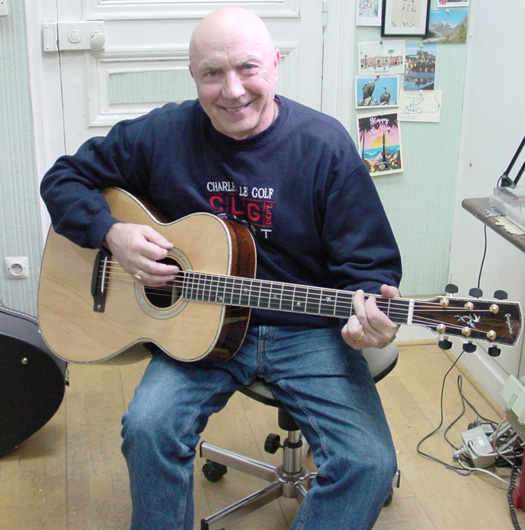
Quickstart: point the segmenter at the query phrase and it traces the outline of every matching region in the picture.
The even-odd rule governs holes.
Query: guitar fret
[[[322,290],[321,292],[319,308],[319,314],[323,316],[335,316],[336,312],[337,304],[337,293],[333,293],[329,290]]]
[[[227,299],[226,298],[226,278],[221,277],[217,277],[216,286],[216,291],[215,302],[218,303],[225,304],[229,303]]]
[[[268,309],[279,310],[283,310],[283,292],[284,288],[282,284],[273,284],[270,289],[270,294],[268,302],[269,302]]]
[[[305,313],[310,314],[316,315],[320,314],[321,293],[319,289],[314,288],[310,287],[306,287]]]
[[[306,304],[308,292],[308,288],[304,288],[300,286],[294,286],[293,307],[294,312],[306,312]]]

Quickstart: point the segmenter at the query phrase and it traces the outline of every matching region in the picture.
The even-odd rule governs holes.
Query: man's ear
[[[189,63],[188,67],[191,77],[194,78],[194,75],[190,64]]]
[[[281,57],[280,50],[277,48],[275,48],[274,65],[275,75],[276,81],[278,78],[278,74],[279,66],[281,61]]]

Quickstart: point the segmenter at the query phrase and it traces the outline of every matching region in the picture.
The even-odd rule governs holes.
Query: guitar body
[[[5,307],[0,304],[0,455],[7,453],[41,428],[49,421],[58,409],[63,399],[65,391],[67,367],[65,362],[55,357],[46,346],[39,331],[37,320],[29,315]]]
[[[44,339],[53,352],[61,358],[72,362],[89,363],[113,360],[119,354],[118,363],[130,362],[138,349],[131,346],[152,342],[180,361],[193,361],[208,357],[226,360],[235,354],[243,341],[249,321],[250,309],[224,306],[219,304],[206,304],[185,300],[181,297],[159,304],[144,286],[137,282],[113,261],[110,265],[104,290],[104,307],[102,311],[94,309],[92,282],[98,250],[80,248],[50,228],[42,263],[38,301],[39,320]],[[123,190],[112,188],[104,192],[114,217],[122,221],[150,225],[175,245],[170,252],[168,261],[174,262],[183,270],[198,270],[215,274],[253,277],[255,273],[255,247],[251,233],[240,224],[222,220],[212,214],[200,213],[188,216],[172,223],[162,223],[138,200]]]

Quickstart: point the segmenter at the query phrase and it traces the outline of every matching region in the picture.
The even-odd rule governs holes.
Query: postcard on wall
[[[440,121],[440,114],[442,103],[442,90],[420,91],[405,91],[401,90],[399,100],[399,121],[424,122],[431,122],[436,123]]]
[[[359,149],[361,157],[365,163],[371,175],[375,176],[401,172],[403,171],[401,151],[401,139],[398,116],[397,113],[382,114],[377,112],[372,114],[358,115],[357,120],[359,143]]]
[[[405,40],[387,40],[389,41],[364,42],[358,43],[359,55],[359,76],[386,75],[396,75],[404,73]]]
[[[405,68],[403,90],[434,90],[434,85],[435,69],[436,61],[437,45],[433,44],[407,44],[405,58]]]
[[[460,7],[464,7],[469,5],[469,0],[438,0],[438,8]]]
[[[440,9],[438,10],[431,10],[430,14],[429,27],[426,37],[423,42],[428,43],[442,44],[447,43],[466,43],[468,31],[468,10],[464,9]]]
[[[382,12],[382,0],[357,0],[356,5],[356,26],[381,26]]]
[[[399,76],[377,76],[371,77],[356,77],[356,108],[368,108],[381,107],[385,108],[398,106],[399,82]]]

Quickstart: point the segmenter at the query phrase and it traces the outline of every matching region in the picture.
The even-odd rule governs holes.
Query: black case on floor
[[[45,344],[40,332],[37,319],[24,313],[7,308],[0,304],[0,455],[6,454],[41,428],[49,421],[58,409],[63,399],[67,382],[67,363],[53,355]]]

